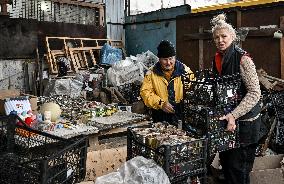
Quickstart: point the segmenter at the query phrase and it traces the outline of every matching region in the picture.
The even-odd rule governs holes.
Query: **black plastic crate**
[[[213,108],[208,108],[196,106],[189,106],[184,108],[184,121],[183,128],[188,131],[193,133],[197,136],[206,136],[208,139],[208,155],[212,155],[218,152],[225,151],[229,149],[235,148],[239,147],[238,130],[238,122],[237,127],[234,132],[225,131],[228,122],[219,120],[219,117],[223,114],[224,110],[222,109],[218,109],[217,107]]]
[[[172,183],[174,183],[188,176],[192,176],[203,173],[206,173],[207,143],[207,139],[204,138],[175,145],[162,145],[156,148],[152,148],[145,144],[143,141],[136,137],[134,131],[133,133],[133,128],[128,128],[127,133],[127,160],[128,160],[137,156],[142,156],[146,158],[155,160],[156,163],[163,168]]]
[[[207,174],[205,173],[200,173],[202,174],[198,174],[193,176],[182,177],[178,178],[173,182],[170,183],[174,184],[207,184],[208,182],[207,178]]]
[[[128,102],[131,104],[140,100],[140,90],[141,86],[140,84],[132,83],[128,83],[130,84],[126,84],[119,86],[118,85],[118,90],[123,96],[127,101]]]
[[[274,92],[269,96],[271,96],[271,100],[276,112],[276,117],[277,115],[278,120],[284,122],[284,91],[277,91],[279,92]]]
[[[237,94],[240,89],[241,85],[241,78],[239,74],[223,76],[218,76],[213,74],[211,70],[200,70],[193,74],[187,75],[183,75],[184,98],[186,102],[192,105],[200,105],[208,107],[213,107],[217,105],[223,105],[227,106],[228,104],[235,105],[239,103],[242,97]],[[192,80],[193,77],[190,75],[194,75],[194,79]]]
[[[88,143],[85,137],[70,139],[65,139],[32,129],[24,124],[20,125],[16,124],[17,116],[11,114],[10,116],[0,117],[0,183],[7,184],[67,184],[71,184],[81,182],[85,177],[86,167],[87,149]]]
[[[236,131],[232,132],[225,131],[228,122],[219,120],[220,117],[229,113],[239,104],[242,97],[238,95],[241,85],[241,80],[240,75],[220,76],[216,76],[209,70],[202,70],[196,72],[194,80],[190,80],[190,76],[183,76],[184,89],[183,110],[183,128],[188,131],[195,134],[197,136],[206,136],[208,139],[208,154],[212,155],[216,153],[230,149],[239,147],[238,132],[238,124]]]
[[[279,91],[271,93],[270,98],[272,103],[274,107],[275,113],[277,120],[275,140],[276,140],[276,144],[280,145],[284,145],[284,91]]]

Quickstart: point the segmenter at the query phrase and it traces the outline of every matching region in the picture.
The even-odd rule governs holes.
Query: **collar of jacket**
[[[184,66],[180,61],[176,60],[174,71],[171,78],[176,77],[177,77],[181,76],[184,72]],[[153,68],[153,72],[158,75],[163,76],[164,76],[161,66],[160,62],[157,62]]]

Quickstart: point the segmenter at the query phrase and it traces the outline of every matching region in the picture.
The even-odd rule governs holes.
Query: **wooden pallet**
[[[124,55],[126,56],[126,54],[122,40],[101,39],[81,38],[59,37],[46,37],[47,57],[50,74],[58,74],[57,57],[65,57],[70,60],[71,67],[68,73],[76,73],[80,70],[85,70],[89,68],[89,64],[96,65],[97,63],[94,53],[97,52],[97,55],[100,55],[100,51],[105,43],[107,43],[114,47],[122,49]],[[52,40],[59,41],[63,41],[62,50],[52,50]],[[87,55],[88,55],[91,61],[89,63]]]

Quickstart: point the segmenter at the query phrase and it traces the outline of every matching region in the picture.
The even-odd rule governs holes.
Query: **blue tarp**
[[[115,48],[106,43],[106,45],[105,43],[101,50],[101,56],[100,58],[101,64],[106,64],[111,65],[117,62],[122,60],[122,50],[117,48]]]

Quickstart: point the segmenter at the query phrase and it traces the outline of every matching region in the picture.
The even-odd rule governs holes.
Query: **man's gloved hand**
[[[174,110],[172,105],[168,102],[164,102],[164,104],[162,106],[162,110],[167,113],[175,113],[175,110]]]

